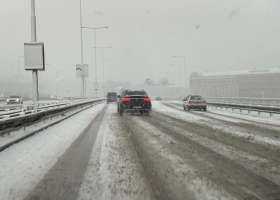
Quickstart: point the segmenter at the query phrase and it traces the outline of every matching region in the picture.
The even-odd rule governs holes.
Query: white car
[[[184,110],[188,110],[188,111],[192,109],[204,110],[205,112],[207,109],[207,104],[203,97],[199,95],[191,95],[187,96],[187,97],[183,99],[183,108]]]
[[[23,98],[22,97],[18,95],[19,96],[10,96],[7,100],[7,104],[23,104]]]

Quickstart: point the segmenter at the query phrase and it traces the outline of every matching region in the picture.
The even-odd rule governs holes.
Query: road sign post
[[[32,70],[33,88],[33,99],[34,111],[37,112],[38,110],[38,103],[39,99],[38,88],[38,70],[44,71],[45,70],[44,57],[44,44],[42,43],[37,43],[36,29],[36,25],[35,4],[35,0],[31,0],[31,42],[33,43],[26,43],[24,44],[24,48],[25,56],[24,54],[25,62],[25,70]]]

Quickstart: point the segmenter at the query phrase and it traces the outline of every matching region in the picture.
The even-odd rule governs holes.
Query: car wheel
[[[189,106],[187,106],[187,110],[190,111],[191,110]]]
[[[204,110],[205,113],[207,110],[206,106],[203,110]]]
[[[186,108],[187,107],[183,106],[184,110],[186,110]]]

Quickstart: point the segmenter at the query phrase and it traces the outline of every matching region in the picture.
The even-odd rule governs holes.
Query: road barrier
[[[249,114],[253,111],[258,113],[258,115],[261,115],[261,113],[269,113],[271,117],[276,114],[280,114],[280,107],[263,106],[261,105],[242,105],[238,104],[220,103],[215,103],[207,101],[207,106],[218,107],[222,108],[226,108],[226,110],[231,109],[232,111],[237,110],[241,111],[240,112],[245,110],[248,111],[248,115]]]
[[[207,102],[215,103],[230,104],[249,105],[256,105],[267,106],[280,107],[280,98],[258,98],[242,97],[244,98],[238,97],[209,97],[205,99],[208,101]]]
[[[28,111],[23,108],[21,109],[13,109],[8,111],[0,112],[0,135],[10,132],[16,128],[18,127],[22,127],[30,124],[31,123],[36,122],[45,117],[66,112],[75,108],[87,106],[98,102],[101,102],[106,99],[97,99],[93,100],[90,100],[82,102],[81,101],[77,102],[63,102],[49,103],[45,103],[41,104],[37,113],[34,112],[34,110],[28,110]]]

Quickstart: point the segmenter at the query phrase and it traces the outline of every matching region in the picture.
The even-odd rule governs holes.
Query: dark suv
[[[122,116],[123,112],[128,112],[132,114],[137,113],[150,115],[149,114],[152,107],[151,100],[148,96],[146,92],[143,90],[124,90],[120,96],[117,97],[119,97],[118,106],[118,112],[120,116]]]
[[[112,102],[116,102],[117,100],[117,96],[116,92],[108,92],[107,97],[106,95],[107,99],[107,103]]]

